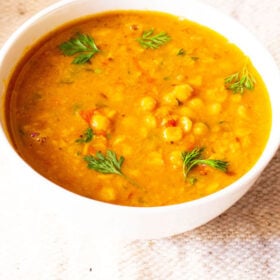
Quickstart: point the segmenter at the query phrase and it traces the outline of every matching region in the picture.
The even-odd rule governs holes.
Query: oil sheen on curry
[[[11,138],[17,152],[31,167],[50,180],[66,189],[89,198],[119,205],[140,206],[157,206],[175,204],[197,199],[215,192],[231,184],[249,170],[260,156],[267,141],[271,125],[271,111],[269,97],[263,81],[246,55],[237,47],[216,32],[185,19],[154,12],[119,11],[101,14],[74,22],[51,33],[28,51],[11,78],[6,99],[6,118]]]

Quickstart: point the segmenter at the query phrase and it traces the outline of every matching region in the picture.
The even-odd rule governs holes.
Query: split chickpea
[[[140,105],[143,111],[152,111],[156,108],[157,104],[157,102],[154,98],[149,96],[146,96],[142,98],[140,102]]]
[[[91,125],[94,130],[98,132],[103,131],[107,131],[110,127],[110,121],[107,117],[103,115],[98,113],[99,114],[94,114],[91,120]]]
[[[163,133],[163,138],[168,142],[176,142],[181,140],[183,136],[183,131],[181,127],[176,126],[174,127],[168,127],[164,128]]]
[[[193,127],[193,131],[194,135],[201,136],[206,135],[208,131],[208,127],[205,123],[201,122],[196,122]]]
[[[185,132],[190,132],[192,128],[193,123],[192,123],[191,119],[185,116],[184,116],[180,118],[180,123],[182,127]]]

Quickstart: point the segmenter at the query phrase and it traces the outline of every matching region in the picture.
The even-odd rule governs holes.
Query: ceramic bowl
[[[137,239],[143,239],[160,238],[175,235],[198,227],[221,214],[243,196],[255,182],[278,149],[280,141],[280,128],[279,124],[280,116],[279,86],[280,76],[276,65],[271,56],[257,40],[247,30],[234,20],[209,6],[195,1],[171,0],[105,0],[77,0],[73,1],[62,1],[43,10],[31,18],[16,31],[5,44],[0,53],[0,75],[1,113],[0,146],[2,157],[2,161],[5,165],[5,171],[0,179],[0,185],[15,188],[20,195],[26,195],[28,203],[33,204],[45,213],[51,213],[62,218],[64,222],[81,232],[107,234],[122,238]],[[215,193],[200,199],[176,205],[156,207],[131,207],[114,205],[89,199],[70,192],[54,184],[37,173],[20,158],[11,145],[7,132],[4,117],[4,108],[5,90],[11,73],[26,50],[47,33],[68,22],[81,17],[109,10],[148,10],[161,11],[180,16],[207,26],[223,35],[239,47],[246,54],[250,57],[254,65],[261,75],[268,89],[272,106],[272,127],[266,147],[256,164],[241,178],[227,187]],[[0,168],[4,168],[3,163]]]

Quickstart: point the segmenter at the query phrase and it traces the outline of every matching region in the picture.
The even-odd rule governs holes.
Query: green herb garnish
[[[114,174],[123,175],[121,168],[124,161],[125,160],[123,156],[121,156],[118,160],[116,153],[110,150],[109,149],[105,155],[100,152],[97,152],[95,156],[91,155],[87,155],[83,158],[88,164],[88,168],[93,169],[98,172],[100,173],[107,174]]]
[[[198,165],[206,165],[212,167],[221,171],[226,172],[228,167],[228,162],[220,160],[214,159],[204,159],[202,158],[202,154],[204,150],[204,148],[195,148],[191,151],[187,152],[182,152],[183,168],[183,172],[185,180],[191,170],[191,169]]]
[[[177,55],[178,56],[184,56],[188,53],[182,48],[178,50]],[[198,60],[199,58],[199,57],[191,55],[189,55],[189,58],[194,61]]]
[[[184,56],[186,53],[186,51],[182,48],[180,49],[179,50],[177,53],[178,56]]]
[[[125,178],[128,182],[134,186],[139,187],[139,185],[130,178],[123,173],[121,169],[125,159],[122,155],[121,157],[120,155],[119,160],[115,152],[111,150],[107,150],[106,154],[102,154],[101,152],[97,152],[95,156],[91,155],[86,155],[84,158],[88,165],[88,168],[96,171],[103,174],[114,174],[119,175]]]
[[[94,133],[92,129],[93,128],[88,127],[90,128],[87,128],[84,132],[80,137],[81,138],[76,139],[76,141],[74,142],[79,143],[87,143],[91,141],[93,139]]]
[[[189,180],[188,180],[191,185],[193,185],[197,182],[197,178],[195,177],[190,177]]]
[[[194,61],[197,61],[199,58],[200,57],[194,56],[189,57]]]
[[[63,52],[64,55],[68,56],[77,55],[72,62],[74,64],[83,64],[89,61],[94,55],[100,51],[96,45],[93,38],[89,35],[77,33],[76,37],[71,38],[67,41],[59,45],[59,49]]]
[[[238,93],[243,94],[243,93],[245,89],[249,90],[253,90],[255,86],[256,82],[255,79],[251,73],[249,73],[248,69],[245,65],[240,72],[233,73],[233,74],[229,76],[224,79],[225,87],[229,90],[233,91],[233,93]]]
[[[137,40],[142,47],[146,49],[150,48],[151,49],[156,49],[165,44],[171,40],[171,37],[165,32],[161,32],[157,34],[154,34],[154,29],[149,29],[151,30],[144,31],[141,36],[141,37],[137,39]]]

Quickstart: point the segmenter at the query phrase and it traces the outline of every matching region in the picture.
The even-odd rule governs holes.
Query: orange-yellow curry
[[[6,117],[8,129],[15,148],[22,158],[42,175],[66,189],[89,198],[121,205],[140,206],[156,206],[174,204],[197,199],[217,191],[230,184],[249,170],[261,154],[268,138],[271,124],[271,112],[269,98],[264,84],[249,59],[238,48],[216,32],[192,22],[166,14],[152,12],[121,11],[101,14],[74,22],[51,33],[28,51],[14,73],[9,84],[6,101]]]

